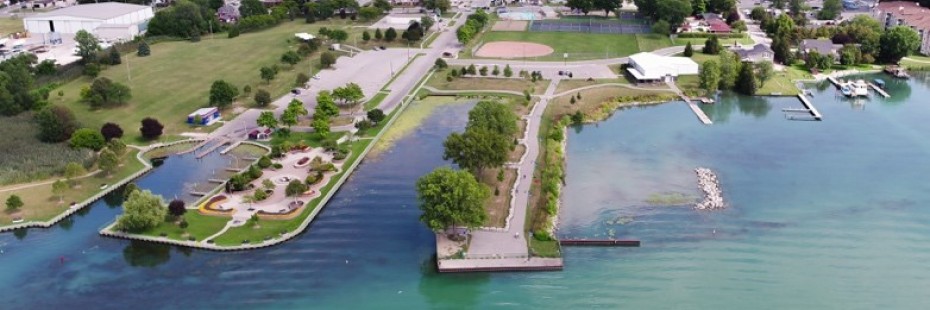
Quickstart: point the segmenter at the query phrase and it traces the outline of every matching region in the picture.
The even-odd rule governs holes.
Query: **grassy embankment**
[[[81,202],[100,192],[102,184],[110,184],[115,183],[139,171],[144,168],[144,164],[135,158],[138,151],[129,148],[121,158],[121,164],[116,171],[109,175],[102,172],[98,172],[90,176],[73,179],[73,185],[62,193],[61,197],[54,195],[52,191],[52,183],[55,179],[46,180],[29,184],[21,184],[0,188],[0,201],[5,201],[11,194],[19,195],[25,205],[17,212],[0,212],[0,225],[7,225],[11,223],[14,216],[18,216],[27,221],[46,221],[67,210],[72,202],[77,203]],[[95,171],[98,167],[92,166],[88,171]]]
[[[106,68],[99,75],[131,87],[134,96],[126,106],[106,109],[91,109],[79,100],[80,90],[93,82],[89,77],[82,77],[65,84],[58,89],[64,93],[64,97],[52,96],[51,103],[70,107],[85,127],[96,128],[106,122],[116,122],[126,131],[127,141],[132,142],[139,137],[139,123],[143,117],[153,117],[165,124],[165,138],[187,131],[199,130],[184,123],[187,114],[196,109],[207,105],[210,86],[216,80],[223,79],[240,88],[240,95],[234,106],[249,107],[253,102],[252,96],[259,89],[267,89],[274,99],[288,92],[294,85],[297,74],[308,71],[312,65],[314,73],[319,70],[319,56],[325,47],[293,66],[280,63],[280,57],[285,51],[297,49],[298,45],[293,39],[293,34],[301,31],[316,34],[321,27],[346,29],[350,34],[350,42],[365,29],[351,26],[365,24],[337,19],[311,24],[301,21],[285,22],[275,27],[230,39],[224,34],[205,36],[201,42],[194,43],[186,41],[162,42],[151,46],[151,56],[139,57],[134,54],[123,55],[123,64]],[[280,70],[275,79],[268,83],[260,79],[259,72],[260,67],[278,65]],[[407,44],[370,41],[359,46],[363,48],[376,45],[401,46]],[[253,89],[251,94],[243,94],[241,90],[247,84]],[[231,119],[233,108],[224,112],[224,118]]]

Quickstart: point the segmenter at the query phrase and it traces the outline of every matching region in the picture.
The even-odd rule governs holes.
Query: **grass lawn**
[[[535,83],[528,79],[522,78],[500,78],[464,77],[454,78],[451,82],[446,80],[449,70],[454,68],[438,71],[427,81],[426,85],[441,90],[498,90],[513,91],[521,93],[529,89],[531,94],[543,94],[549,81],[545,80],[539,80]],[[489,73],[494,68],[489,68]],[[499,69],[503,72],[503,67]],[[514,76],[518,75],[515,71]]]
[[[548,45],[554,49],[554,53],[544,56],[531,58],[538,60],[563,60],[563,53],[568,53],[568,60],[580,60],[610,58],[628,56],[643,50],[639,45],[636,35],[626,34],[571,33],[567,32],[486,32],[480,37],[472,41],[477,42],[513,41],[532,42]],[[658,44],[654,39],[648,39],[645,44],[647,48]]]
[[[312,147],[319,147],[323,140],[316,133],[304,132],[292,132],[286,135],[275,134],[270,141],[270,145],[280,145],[286,141],[295,144],[303,142]],[[345,135],[345,132],[330,132],[327,138],[338,139]]]
[[[0,33],[4,36],[17,32],[24,32],[24,25],[22,19],[18,18],[10,17],[6,17],[4,18],[0,18]]]
[[[672,42],[670,38],[666,36],[657,34],[636,34],[636,40],[640,51],[653,51],[662,48],[672,46]]]
[[[615,79],[597,79],[593,81],[590,81],[578,79],[564,80],[560,81],[554,94],[560,94],[567,91],[587,86],[603,84],[630,84],[630,81],[625,78],[619,78]]]
[[[383,92],[377,92],[371,99],[364,103],[364,107],[365,111],[367,111],[375,108],[379,106],[384,99],[386,98],[389,93]]]
[[[775,72],[773,76],[761,87],[756,92],[757,95],[779,95],[790,96],[797,95],[800,91],[795,85],[795,84],[789,76],[789,72],[782,71],[780,72]]]
[[[143,157],[148,158],[148,159],[165,157],[183,151],[187,150],[195,146],[201,142],[199,141],[191,141],[184,143],[179,143],[154,149],[143,154]]]
[[[267,154],[268,152],[265,148],[255,145],[246,143],[242,143],[229,151],[228,155],[239,157],[244,157],[257,158]]]
[[[332,190],[337,180],[341,179],[345,173],[347,173],[346,169],[352,165],[355,161],[360,160],[361,154],[371,141],[369,140],[360,140],[353,143],[350,157],[344,162],[342,170],[331,178],[329,183],[320,189],[321,196],[315,198],[309,202],[300,215],[293,219],[280,221],[272,220],[258,220],[258,227],[244,226],[232,228],[227,231],[213,240],[215,244],[222,246],[231,246],[243,244],[243,240],[248,240],[251,244],[259,243],[266,239],[270,239],[277,238],[281,232],[291,232],[298,228],[305,219],[310,215],[312,211],[319,207],[322,199]]]
[[[136,159],[137,150],[130,149],[122,158],[123,165],[109,177],[101,172],[89,177],[74,179],[75,186],[66,190],[60,199],[52,193],[52,183],[33,186],[26,188],[0,192],[0,201],[5,201],[9,196],[14,194],[20,196],[24,203],[24,207],[20,208],[19,215],[27,221],[46,221],[67,210],[71,202],[82,202],[100,191],[101,184],[112,184],[142,169],[145,165]],[[0,214],[0,225],[10,225],[14,215],[3,210]],[[90,170],[97,169],[93,166]],[[56,179],[49,179],[48,182]]]
[[[185,41],[157,43],[151,46],[151,56],[139,57],[134,54],[123,55],[123,64],[104,69],[100,75],[131,87],[134,96],[125,107],[93,110],[79,100],[80,90],[93,82],[89,77],[79,78],[64,85],[58,89],[64,92],[64,98],[53,97],[50,101],[54,104],[62,104],[71,108],[82,123],[91,128],[97,128],[105,122],[116,122],[126,131],[127,141],[134,141],[139,135],[138,126],[143,117],[153,117],[160,120],[165,126],[165,135],[169,136],[193,129],[184,123],[187,114],[196,109],[207,105],[210,86],[216,80],[223,79],[240,88],[248,84],[253,88],[252,95],[258,89],[267,89],[275,98],[286,93],[293,87],[296,75],[309,69],[310,63],[317,68],[320,51],[293,67],[280,63],[280,57],[285,51],[297,49],[297,45],[289,41],[296,32],[317,33],[320,27],[335,27],[346,25],[345,21],[338,20],[309,24],[302,21],[285,22],[278,26],[263,31],[243,34],[239,38],[227,39],[223,33],[214,37],[206,36],[202,42],[194,43]],[[281,70],[271,83],[266,83],[259,78],[259,68],[278,64]],[[252,104],[251,94],[240,96],[239,100],[245,104]],[[232,118],[227,110],[223,118]],[[132,82],[128,81],[131,67]]]
[[[199,241],[220,231],[231,219],[230,217],[223,217],[203,215],[192,209],[188,209],[188,211],[183,215],[184,219],[189,225],[186,229],[182,229],[174,222],[165,221],[155,227],[140,233],[142,235],[157,237],[163,234],[170,239],[188,241],[190,236]]]
[[[560,257],[561,255],[560,249],[558,241],[541,241],[534,239],[536,238],[529,237],[529,245],[530,251],[533,256],[540,257]]]

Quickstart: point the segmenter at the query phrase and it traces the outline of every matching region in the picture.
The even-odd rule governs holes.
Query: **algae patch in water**
[[[681,205],[688,204],[694,202],[696,198],[682,193],[674,192],[667,192],[663,193],[655,193],[650,195],[646,200],[647,203],[651,205]]]

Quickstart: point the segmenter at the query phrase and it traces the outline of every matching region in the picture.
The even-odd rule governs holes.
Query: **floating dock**
[[[873,90],[881,95],[886,98],[888,98],[891,96],[888,93],[873,83],[868,83],[868,84]]]
[[[229,143],[229,140],[225,139],[224,139],[217,141],[217,143],[196,154],[196,158],[201,158],[206,156],[210,153],[223,146]]]
[[[804,94],[798,94],[797,96],[810,114],[817,120],[822,120],[822,116],[820,113]]]
[[[563,239],[559,241],[560,245],[565,246],[608,246],[631,247],[640,247],[640,240],[626,240],[604,239]]]

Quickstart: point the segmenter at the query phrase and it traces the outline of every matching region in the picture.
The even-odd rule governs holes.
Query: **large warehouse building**
[[[154,15],[153,9],[148,6],[111,2],[102,3],[78,5],[60,9],[50,12],[30,16],[23,19],[26,31],[34,35],[61,34],[74,34],[81,30],[87,31],[105,39],[114,40],[127,40],[145,32],[148,22]]]

